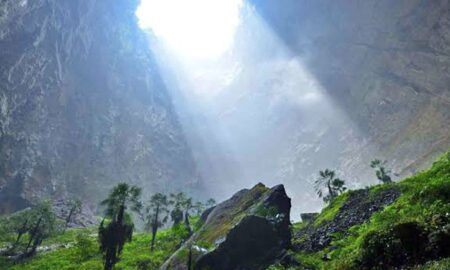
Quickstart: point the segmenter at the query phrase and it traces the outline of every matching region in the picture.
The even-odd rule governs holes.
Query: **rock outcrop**
[[[48,197],[57,199],[72,194],[94,203],[113,185],[119,181],[125,181],[142,186],[145,190],[180,189],[197,186],[198,179],[193,160],[172,106],[171,99],[160,76],[146,38],[137,25],[134,13],[139,1],[71,0],[8,0],[0,2],[0,212],[9,212],[25,207],[41,198]]]
[[[231,198],[218,205],[213,209],[200,229],[162,266],[162,270],[182,270],[187,269],[188,248],[192,247],[193,260],[194,264],[193,269],[200,270],[210,269],[221,270],[254,270],[263,269],[285,255],[285,250],[290,247],[290,200],[281,184],[270,189],[261,184],[259,184],[249,190],[243,190],[237,193]]]
[[[400,191],[396,188],[387,188],[379,191],[371,191],[368,189],[362,189],[348,192],[346,200],[336,211],[335,215],[329,220],[324,220],[320,222],[315,221],[314,219],[307,223],[305,227],[297,232],[294,236],[294,249],[299,251],[314,252],[318,251],[330,245],[334,233],[348,233],[348,229],[353,226],[367,222],[374,213],[380,211],[386,206],[394,202],[400,195]],[[328,207],[334,208],[334,204]]]

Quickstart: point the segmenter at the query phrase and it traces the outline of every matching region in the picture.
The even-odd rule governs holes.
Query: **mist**
[[[346,177],[349,186],[355,188],[375,182],[368,170],[369,157],[363,155],[368,152],[376,153],[369,141],[328,93],[304,64],[310,57],[308,52],[297,53],[290,49],[258,12],[252,3],[244,2],[239,6],[239,22],[233,33],[232,42],[221,54],[210,57],[191,57],[176,51],[154,33],[151,28],[144,28],[148,35],[150,48],[155,52],[159,68],[173,100],[174,106],[194,157],[204,191],[220,200],[227,198],[240,189],[250,187],[259,182],[270,186],[280,183],[284,184],[293,200],[293,218],[298,219],[301,212],[318,211],[322,206],[322,201],[315,195],[314,184],[320,170],[331,168],[337,170],[341,177]],[[341,157],[344,152],[360,152],[350,160]],[[345,170],[353,167],[352,174]]]

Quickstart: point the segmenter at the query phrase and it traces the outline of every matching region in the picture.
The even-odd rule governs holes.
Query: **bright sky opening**
[[[235,31],[239,23],[239,16],[242,0],[142,0],[136,12],[139,22],[140,28],[151,30],[160,39],[165,43],[165,45],[176,53],[188,58],[214,58],[219,56],[226,52],[232,44]]]

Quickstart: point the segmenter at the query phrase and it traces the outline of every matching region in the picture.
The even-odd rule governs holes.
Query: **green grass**
[[[323,209],[321,213],[314,221],[314,226],[318,226],[327,221],[329,221],[333,219],[339,211],[340,207],[341,208],[348,198],[351,191],[349,191],[342,194],[333,200],[327,207]]]
[[[419,173],[400,182],[386,185],[378,185],[370,188],[370,192],[374,193],[386,188],[394,186],[398,187],[401,191],[401,195],[396,201],[379,212],[372,215],[369,222],[351,227],[346,235],[342,234],[337,235],[331,245],[337,248],[329,253],[326,249],[317,253],[303,254],[297,254],[298,259],[307,264],[311,264],[317,269],[354,269],[354,263],[361,255],[361,245],[365,236],[371,232],[382,232],[387,230],[395,224],[412,221],[418,222],[424,226],[428,225],[433,216],[438,215],[445,215],[450,213],[450,154],[446,154],[435,162],[430,169]],[[315,226],[333,218],[348,197],[346,194],[341,194],[335,201],[325,208],[315,221]],[[436,262],[416,269],[448,269],[449,260],[444,260],[441,262]],[[325,262],[319,259],[326,251],[332,257],[331,261]]]
[[[47,240],[43,245],[56,244],[70,244],[69,248],[59,248],[53,251],[38,254],[30,260],[14,265],[4,260],[0,260],[0,269],[19,270],[97,270],[103,268],[102,259],[97,241],[96,228],[90,228],[86,229],[73,229],[67,230],[64,234],[56,236]],[[170,229],[166,229],[158,232],[155,249],[152,253],[150,250],[150,234],[144,233],[135,233],[132,242],[126,244],[123,251],[120,262],[116,264],[115,270],[139,269],[144,266],[149,270],[157,269],[176,249],[181,240],[181,232]],[[78,234],[84,235],[85,242],[81,245],[77,239]]]

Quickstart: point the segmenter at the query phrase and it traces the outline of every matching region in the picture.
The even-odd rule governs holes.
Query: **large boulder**
[[[221,270],[253,270],[264,269],[285,254],[285,249],[290,246],[291,235],[290,230],[290,200],[281,184],[270,189],[262,184],[258,184],[251,189],[241,190],[228,200],[216,206],[207,217],[201,228],[172,256],[166,261],[160,270],[183,270],[188,269],[187,263],[189,254],[188,249],[192,246],[193,269],[198,270],[210,269]]]

